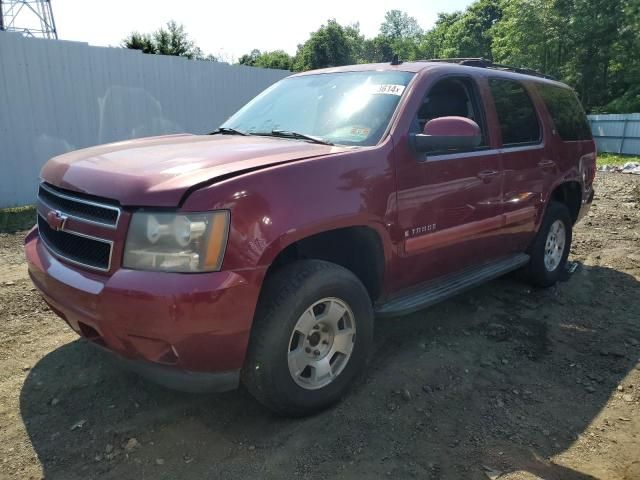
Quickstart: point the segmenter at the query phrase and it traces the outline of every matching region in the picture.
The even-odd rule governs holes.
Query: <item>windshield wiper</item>
[[[326,145],[333,145],[333,143],[327,141],[317,137],[304,134],[292,131],[282,130],[273,130],[270,132],[263,132],[257,133],[251,132],[252,135],[267,136],[272,136],[277,137],[298,139],[302,140],[306,140],[314,143]]]
[[[249,134],[243,131],[234,128],[226,127],[219,127],[219,128],[208,134],[211,135],[221,134],[226,135],[237,135],[248,136]]]

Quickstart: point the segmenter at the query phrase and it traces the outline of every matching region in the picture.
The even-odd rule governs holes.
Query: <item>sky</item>
[[[394,9],[402,10],[415,17],[424,29],[430,28],[437,18],[437,12],[449,12],[465,9],[473,0],[396,0],[392,1],[324,0],[313,2],[301,0],[246,0],[242,1],[188,0],[51,0],[56,25],[60,39],[81,41],[100,46],[118,46],[131,31],[152,32],[172,19],[183,24],[190,37],[206,54],[211,53],[226,61],[232,62],[255,48],[265,51],[281,49],[295,55],[297,45],[303,42],[329,18],[335,18],[341,25],[359,22],[362,33],[367,37],[375,36],[387,10]]]

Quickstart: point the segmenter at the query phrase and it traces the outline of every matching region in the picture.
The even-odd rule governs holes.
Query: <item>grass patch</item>
[[[20,230],[24,230],[32,227],[36,222],[36,207],[31,205],[30,206],[6,208],[7,209],[0,209],[0,233],[12,233]]]
[[[640,156],[625,155],[621,155],[609,153],[599,153],[597,157],[597,166],[600,167],[606,165],[611,165],[622,166],[628,162],[636,162],[640,163]]]

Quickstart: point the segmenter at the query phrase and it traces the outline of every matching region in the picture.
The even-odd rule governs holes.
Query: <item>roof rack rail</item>
[[[502,64],[494,63],[491,61],[484,58],[442,58],[440,59],[436,59],[418,60],[424,62],[432,62],[455,63],[460,65],[477,67],[482,68],[486,68],[512,72],[539,77],[552,80],[557,80],[556,78],[531,69],[511,66]]]

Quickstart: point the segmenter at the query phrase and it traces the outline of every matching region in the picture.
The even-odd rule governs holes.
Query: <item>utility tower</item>
[[[0,31],[4,31],[19,32],[26,36],[54,39],[58,38],[50,0],[0,0]]]

